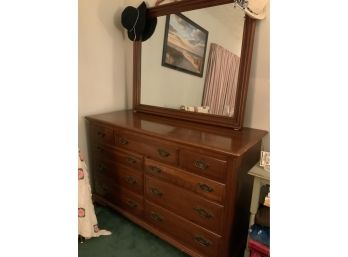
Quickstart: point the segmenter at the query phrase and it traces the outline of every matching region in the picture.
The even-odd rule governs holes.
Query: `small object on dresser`
[[[260,162],[260,166],[264,168],[264,170],[269,171],[270,171],[270,152],[262,151],[261,150]]]

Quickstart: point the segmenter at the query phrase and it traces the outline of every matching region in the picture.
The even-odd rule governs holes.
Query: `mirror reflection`
[[[244,12],[232,4],[227,4],[185,12],[181,15],[159,16],[156,30],[150,39],[142,43],[141,82],[141,104],[187,111],[198,112],[233,117],[235,96],[237,88],[239,65],[242,44],[244,20]],[[201,76],[189,71],[196,71],[191,67],[201,67]],[[205,43],[204,36],[208,35]],[[176,65],[168,65],[169,62]]]

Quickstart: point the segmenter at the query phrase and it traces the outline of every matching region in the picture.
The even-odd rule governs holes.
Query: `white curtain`
[[[204,88],[203,99],[202,106],[210,106],[210,113],[218,115],[233,116],[236,94],[240,58],[236,55],[218,44],[212,43],[210,49]]]

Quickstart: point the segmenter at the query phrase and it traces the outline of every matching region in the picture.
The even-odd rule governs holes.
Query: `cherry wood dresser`
[[[242,256],[246,245],[252,187],[252,178],[247,175],[248,170],[254,166],[259,159],[262,138],[267,132],[255,129],[244,128],[240,131],[188,122],[141,113],[137,113],[130,110],[90,116],[86,117],[87,122],[90,168],[93,184],[93,199],[97,202],[111,207],[132,221],[153,233],[159,237],[192,256],[209,256],[213,257]]]

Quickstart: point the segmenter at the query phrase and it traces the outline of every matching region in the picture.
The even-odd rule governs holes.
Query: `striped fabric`
[[[234,113],[234,108],[238,77],[240,59],[238,56],[219,45],[212,42],[210,49],[204,88],[203,99],[202,106],[210,106],[210,113],[212,114],[228,116],[232,117]]]

